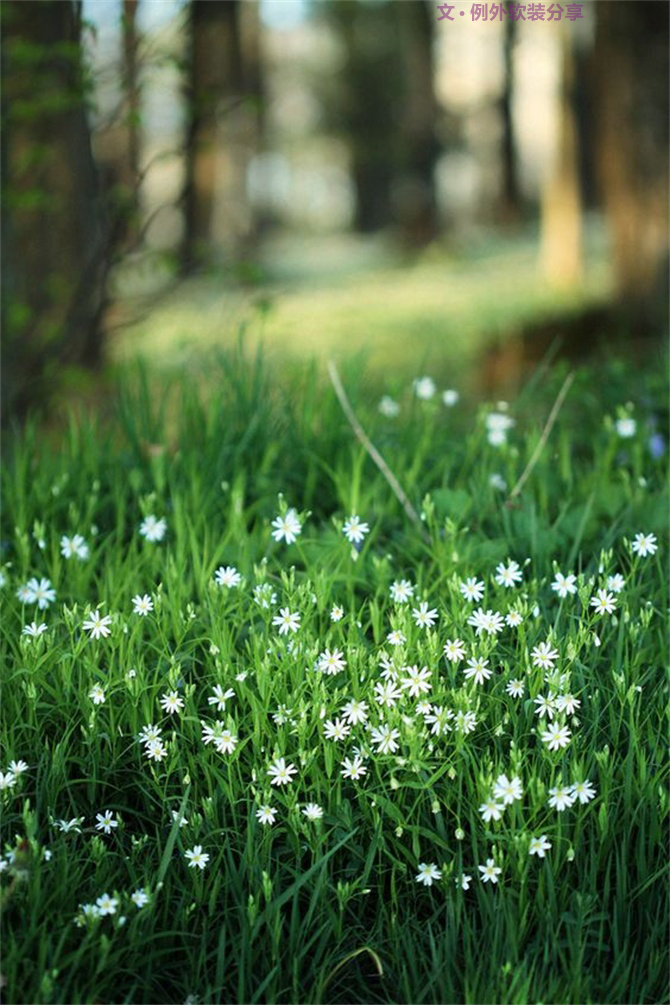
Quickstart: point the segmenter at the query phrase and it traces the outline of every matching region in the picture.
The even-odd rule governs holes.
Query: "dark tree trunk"
[[[500,112],[502,129],[501,152],[501,176],[500,216],[502,223],[517,222],[521,215],[521,205],[516,147],[512,109],[514,94],[514,53],[517,31],[517,21],[507,17],[504,22],[504,36],[503,47],[505,68],[503,90],[500,100]]]
[[[42,401],[63,364],[96,365],[102,354],[101,315],[104,302],[108,246],[85,107],[86,90],[81,51],[81,5],[64,0],[7,0],[2,6],[2,111],[3,127],[2,185],[3,199],[2,316],[5,347],[3,364],[3,410],[22,411],[33,401]]]

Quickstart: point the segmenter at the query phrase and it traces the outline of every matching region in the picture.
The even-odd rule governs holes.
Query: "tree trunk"
[[[502,131],[500,156],[501,162],[500,220],[504,223],[517,222],[521,215],[521,204],[518,174],[518,167],[513,117],[514,79],[514,54],[518,21],[508,17],[504,22],[503,50],[505,67],[503,89],[500,99],[500,112]]]
[[[101,318],[109,250],[85,109],[86,91],[80,44],[81,5],[57,0],[7,0],[2,6],[2,115],[4,126],[2,166],[3,214],[2,317],[5,342],[3,410],[22,411],[33,401],[42,401],[62,364],[96,365],[102,355]]]

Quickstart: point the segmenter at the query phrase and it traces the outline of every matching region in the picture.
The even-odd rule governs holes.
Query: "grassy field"
[[[539,439],[566,373],[545,374],[509,405],[469,405],[429,383],[369,381],[352,366],[341,370],[356,415],[409,498],[405,508],[354,434],[331,387],[313,367],[276,377],[260,363],[231,350],[171,378],[125,370],[114,417],[104,425],[78,421],[56,445],[31,427],[5,449],[2,519],[2,975],[6,1002],[510,1002],[659,1002],[667,999],[667,452],[664,371],[638,378],[623,365],[576,375],[554,425]]]

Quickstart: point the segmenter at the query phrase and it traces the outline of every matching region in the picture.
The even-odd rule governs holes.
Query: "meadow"
[[[392,385],[345,364],[339,373],[354,415],[387,466],[383,472],[355,431],[322,368],[301,366],[277,374],[239,346],[161,376],[126,366],[113,411],[103,419],[75,417],[57,433],[32,423],[6,445],[3,465],[0,786],[2,805],[2,995],[6,1002],[512,1002],[659,1002],[667,999],[667,393],[663,368],[641,374],[614,360],[604,370],[544,371],[512,402],[477,402],[421,373]]]

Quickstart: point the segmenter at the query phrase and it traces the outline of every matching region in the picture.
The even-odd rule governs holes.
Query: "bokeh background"
[[[2,4],[2,243],[3,417],[21,421],[33,408],[49,412],[82,393],[98,400],[108,372],[140,354],[157,368],[186,367],[197,355],[245,336],[248,346],[260,343],[278,367],[300,358],[358,354],[386,380],[431,372],[478,394],[513,393],[542,360],[617,356],[632,366],[658,368],[668,332],[668,4],[651,0],[586,0],[581,4],[441,4],[411,0],[6,0]]]

